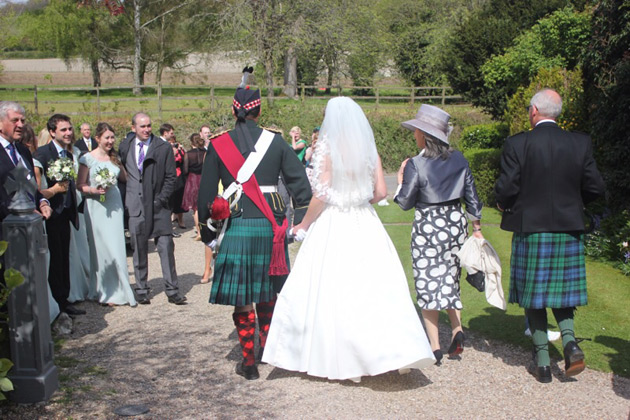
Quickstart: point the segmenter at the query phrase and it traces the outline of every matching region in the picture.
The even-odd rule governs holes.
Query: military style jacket
[[[295,211],[294,218],[294,224],[299,224],[304,216],[312,195],[310,185],[306,175],[305,169],[293,150],[284,140],[280,134],[275,134],[270,146],[254,173],[260,186],[277,186],[281,174],[287,189],[292,197]],[[198,215],[200,224],[205,224],[210,215],[209,207],[218,193],[219,181],[225,189],[235,180],[221,160],[211,141],[204,162],[198,197]],[[258,208],[246,195],[242,194],[236,206],[232,209],[231,217],[255,218],[265,218],[263,214]],[[279,224],[283,222],[287,205],[278,192],[265,192],[264,195]],[[247,120],[246,124],[255,146],[263,130],[254,120]],[[239,139],[236,130],[227,132],[239,151]],[[250,152],[244,152],[243,156],[246,160]],[[212,137],[217,137],[224,133],[220,133]]]

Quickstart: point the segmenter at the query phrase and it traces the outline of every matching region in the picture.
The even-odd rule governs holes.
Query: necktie
[[[8,150],[12,161],[13,161],[14,165],[16,165],[17,167],[18,161],[18,157],[16,152],[15,147],[13,143],[10,143],[7,147]]]
[[[139,146],[138,165],[138,169],[141,174],[142,174],[143,168],[143,163],[145,156],[144,149],[142,148],[146,145],[142,142],[139,142]]]
[[[59,154],[61,158],[66,158],[67,156],[67,151],[65,150],[61,150]]]
[[[85,142],[87,146],[88,150],[88,151],[92,151],[92,146],[91,139],[85,139]]]

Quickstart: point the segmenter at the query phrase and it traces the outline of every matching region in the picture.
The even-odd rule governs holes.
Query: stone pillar
[[[8,242],[8,248],[4,256],[4,268],[13,268],[21,272],[25,279],[24,283],[13,290],[9,296],[8,307],[11,361],[15,364],[8,375],[14,386],[14,391],[9,393],[9,399],[19,403],[34,403],[48,400],[58,387],[58,372],[53,360],[54,347],[50,327],[45,255],[47,247],[47,239],[44,233],[43,220],[40,214],[33,213],[32,198],[29,213],[26,205],[16,205],[22,193],[18,191],[15,195],[9,209],[14,213],[6,217],[2,223],[3,239]],[[25,179],[20,175],[18,183]]]

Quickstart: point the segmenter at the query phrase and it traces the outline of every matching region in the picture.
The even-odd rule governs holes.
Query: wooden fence
[[[100,120],[102,115],[129,115],[130,109],[157,113],[162,120],[162,113],[215,111],[218,106],[231,103],[234,86],[166,86],[158,85],[142,85],[143,95],[131,96],[132,86],[83,87],[44,87],[36,85],[32,87],[0,87],[0,98],[6,100],[16,100],[22,104],[37,115],[41,113],[62,112],[69,115],[95,115]],[[335,96],[345,95],[361,102],[371,104],[376,107],[392,104],[408,103],[413,106],[416,101],[429,101],[443,105],[447,103],[462,102],[462,96],[452,94],[450,86],[431,87],[377,86],[368,87],[344,86],[311,86],[301,85],[298,90],[297,100],[282,96],[283,86],[273,86],[274,97],[270,105],[277,101],[294,101],[325,100]],[[168,95],[169,91],[180,91],[193,90],[198,94],[192,95]],[[111,92],[116,91],[129,91],[126,97],[112,97]],[[66,92],[68,96],[77,99],[63,99],[55,97],[57,92]],[[268,88],[261,87],[263,99],[266,99]],[[190,101],[198,101],[196,108],[189,107]],[[149,107],[149,102],[155,106]]]

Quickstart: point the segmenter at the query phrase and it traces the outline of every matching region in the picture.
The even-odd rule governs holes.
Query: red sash
[[[287,266],[285,254],[285,239],[288,222],[286,218],[280,227],[277,222],[268,203],[265,198],[253,173],[249,180],[242,184],[243,191],[248,198],[256,205],[272,225],[274,235],[271,259],[269,271],[269,275],[284,275],[289,273]],[[228,133],[226,133],[212,140],[212,144],[219,156],[219,157],[236,181],[238,172],[244,163],[245,159],[235,145]]]

